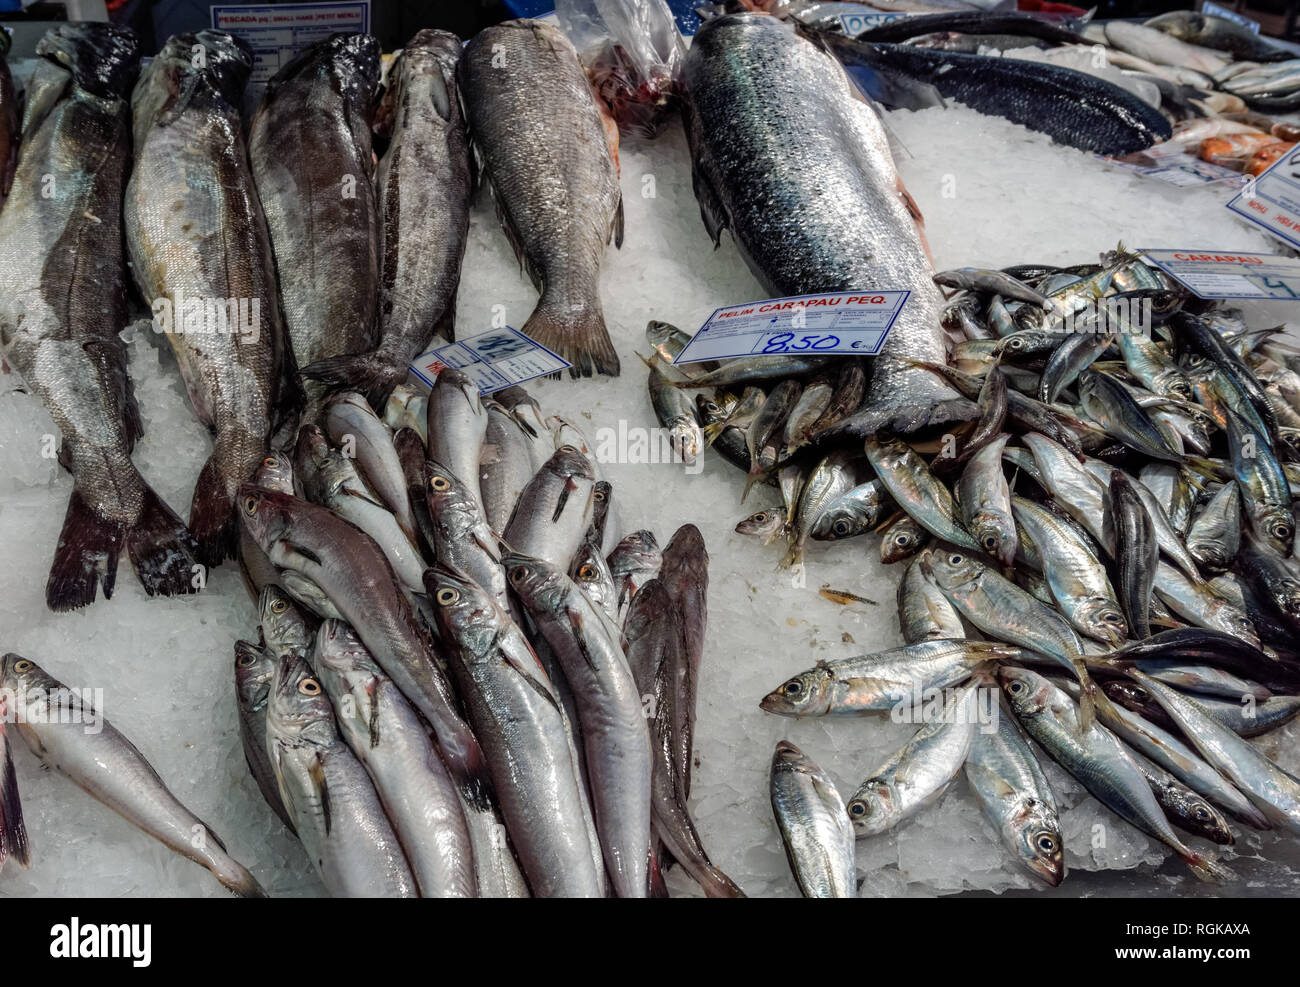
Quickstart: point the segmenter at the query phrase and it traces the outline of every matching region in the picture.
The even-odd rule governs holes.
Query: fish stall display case
[[[218,6],[207,21],[170,25],[151,50],[119,23],[60,22],[0,63],[0,584],[0,897],[934,897],[1286,897],[1300,892],[1300,566],[1293,493],[1300,484],[1300,53],[1233,19],[1188,10],[1128,21],[951,2],[787,3],[680,17],[663,0],[568,1],[553,14],[522,8],[464,38],[422,22],[393,43],[374,35],[402,19],[325,4],[329,30],[284,7]]]

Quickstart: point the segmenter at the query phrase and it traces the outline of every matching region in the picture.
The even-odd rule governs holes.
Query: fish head
[[[434,605],[435,616],[441,637],[458,644],[468,654],[478,656],[486,654],[509,618],[490,595],[472,580],[443,563],[424,570],[424,581],[426,590]]]
[[[1285,557],[1290,555],[1295,535],[1295,519],[1288,507],[1261,505],[1252,513],[1251,524],[1256,534],[1273,549]]]
[[[255,485],[290,495],[295,495],[293,462],[285,451],[278,450],[268,453],[254,474],[253,481]]]
[[[424,470],[425,491],[430,513],[436,523],[443,517],[454,514],[463,524],[464,530],[456,533],[466,535],[477,519],[477,501],[455,474],[440,463],[430,459],[425,461]]]
[[[140,44],[136,34],[130,28],[99,22],[70,22],[60,24],[48,31],[37,44],[35,53],[66,68],[81,88],[102,97],[127,97],[139,71]]]
[[[884,564],[891,564],[910,557],[920,549],[925,540],[925,532],[908,518],[900,522],[892,524],[883,537],[880,550],[881,560]]]
[[[671,449],[677,454],[685,465],[694,465],[702,449],[704,441],[700,425],[692,418],[683,417],[674,420],[669,427],[669,440]]]
[[[1115,703],[1131,711],[1144,715],[1151,710],[1160,708],[1151,693],[1138,683],[1120,679],[1111,679],[1101,684],[1104,694]]]
[[[1194,398],[1192,383],[1185,373],[1176,367],[1171,367],[1157,375],[1153,382],[1153,390],[1162,396],[1190,403]]]
[[[992,512],[979,512],[973,517],[968,531],[979,546],[987,553],[1009,568],[1013,563],[1018,542],[1015,526],[1006,515]]]
[[[1056,811],[1030,795],[1022,800],[1016,813],[1007,821],[1014,829],[1019,858],[1024,866],[1051,886],[1059,886],[1065,875],[1063,843]]]
[[[1049,680],[1028,669],[1012,666],[1000,666],[997,672],[998,679],[1017,717],[1023,720],[1028,717],[1036,716],[1051,707],[1055,690]]]
[[[987,568],[983,563],[963,549],[948,545],[937,545],[925,551],[920,558],[921,572],[935,582],[942,590],[949,591],[957,589],[979,578]]]
[[[1123,612],[1114,601],[1101,597],[1089,597],[1079,603],[1074,610],[1074,621],[1087,628],[1086,633],[1091,637],[1104,642],[1114,649],[1123,645],[1128,635],[1128,627]]]
[[[711,394],[703,392],[696,395],[696,405],[700,423],[706,427],[725,421],[738,405],[739,397],[733,393],[720,389]]]
[[[662,552],[653,533],[645,528],[629,534],[622,539],[609,556],[610,571],[617,577],[632,572],[644,570],[658,570],[662,564]]]
[[[612,575],[604,558],[600,553],[599,546],[585,541],[573,560],[570,575],[573,580],[583,591],[593,603],[600,605],[611,600],[615,591]]]
[[[857,838],[864,838],[885,832],[895,825],[901,813],[901,807],[893,787],[885,780],[868,780],[847,804],[846,808]]]
[[[759,704],[763,710],[780,715],[796,717],[823,715],[828,711],[836,678],[824,663],[820,664],[790,679],[764,697]]]
[[[1218,626],[1229,628],[1231,634],[1256,648],[1260,648],[1260,640],[1253,621],[1230,601],[1221,599],[1212,593],[1207,593],[1208,605]],[[1292,583],[1289,601],[1283,599],[1280,603],[1282,609],[1300,616],[1300,583]]]
[[[304,657],[311,651],[314,624],[282,587],[274,583],[265,585],[259,597],[260,628],[265,646],[275,654],[284,654],[291,650]]]
[[[779,508],[771,508],[756,512],[738,523],[735,527],[735,532],[744,535],[760,537],[766,539],[774,537],[785,525],[785,515],[783,510]],[[813,534],[816,538],[816,529]]]
[[[271,555],[273,546],[282,541],[289,531],[295,507],[305,503],[297,498],[250,484],[240,484],[237,493],[237,506],[243,527],[265,553]]]
[[[543,468],[554,475],[572,480],[587,480],[594,484],[595,476],[593,467],[587,456],[578,448],[570,443],[558,446]]]
[[[1214,572],[1221,572],[1226,571],[1235,556],[1229,556],[1221,540],[1214,538],[1189,538],[1187,542],[1188,551],[1203,570]]]
[[[810,536],[817,540],[835,540],[855,536],[871,529],[877,523],[879,511],[878,506],[874,505],[861,504],[853,506],[841,506],[828,508],[814,522],[809,532]]]
[[[234,647],[234,659],[236,690],[241,706],[252,709],[260,709],[267,703],[277,663],[269,652],[248,641],[238,640]]]
[[[345,693],[351,695],[367,707],[358,711],[362,718],[368,719],[368,700],[378,684],[377,665],[353,628],[345,622],[337,619],[328,619],[323,621],[316,635],[312,664],[330,694],[337,695]]]
[[[324,688],[304,657],[291,653],[280,658],[276,665],[270,690],[267,711],[268,728],[289,738],[311,739],[312,735],[324,732],[332,734],[334,727],[334,713]]]
[[[510,552],[502,556],[502,566],[511,589],[524,601],[529,610],[550,611],[561,608],[568,588],[565,584],[569,582],[562,571],[543,560],[518,553]]]
[[[7,653],[0,660],[0,689],[17,693],[24,693],[33,688],[42,688],[53,681],[50,676],[33,661],[15,653]],[[0,703],[4,697],[0,694]]]

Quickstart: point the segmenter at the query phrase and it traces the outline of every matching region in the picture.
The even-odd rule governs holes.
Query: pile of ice
[[[601,462],[625,519],[653,519],[661,541],[688,520],[700,526],[711,552],[710,623],[699,696],[693,811],[714,861],[752,895],[795,895],[768,801],[767,771],[775,741],[786,735],[830,771],[845,794],[911,731],[883,716],[833,723],[785,720],[759,711],[757,700],[791,674],[816,662],[900,644],[894,602],[899,570],[879,566],[875,537],[810,548],[802,581],[775,566],[779,553],[732,533],[737,519],[776,498],[761,490],[740,507],[741,474],[710,453],[695,476],[679,465]],[[75,615],[55,615],[44,609],[43,583],[71,483],[40,450],[52,426],[37,400],[0,378],[0,648],[27,654],[69,685],[103,689],[106,716],[143,750],[175,793],[211,825],[272,894],[319,894],[322,889],[299,845],[264,805],[244,763],[237,735],[232,668],[232,642],[255,633],[255,613],[235,569],[221,568],[197,598],[147,601],[124,562],[115,596]],[[889,115],[902,176],[923,210],[937,266],[1002,266],[1018,262],[1080,263],[1115,245],[1272,251],[1276,245],[1225,212],[1226,188],[1173,190],[1004,122],[956,108]],[[621,153],[627,236],[621,251],[610,250],[603,275],[604,309],[624,367],[619,380],[536,384],[543,406],[580,426],[598,451],[604,430],[654,426],[638,352],[648,318],[695,329],[717,307],[764,296],[727,237],[715,252],[699,218],[684,140],[675,129],[652,144],[628,142]],[[0,895],[224,895],[208,873],[161,847],[19,750],[19,777],[33,848],[32,871],[9,864],[0,875]],[[940,804],[890,835],[858,844],[864,895],[914,895],[1030,887],[1001,850],[960,778]],[[1165,890],[1175,880],[1183,893],[1209,893],[1171,865],[1152,875],[1164,855],[1049,765],[1061,801],[1070,876],[1056,894]],[[161,495],[184,514],[209,443],[189,411],[173,361],[147,329],[131,342],[131,368],[148,431],[136,458]],[[459,328],[465,335],[487,328],[502,305],[507,323],[521,327],[536,300],[485,200],[475,211],[459,301]],[[1231,862],[1248,881],[1228,893],[1296,891],[1300,860],[1290,840],[1250,836],[1238,850],[1258,858]],[[817,594],[827,584],[876,600],[878,605],[837,606]],[[1262,742],[1294,771],[1295,732],[1290,731]],[[669,872],[674,893],[698,894],[690,880]],[[1136,869],[1134,878],[1079,871]],[[1260,313],[1261,324],[1285,318],[1277,311]]]

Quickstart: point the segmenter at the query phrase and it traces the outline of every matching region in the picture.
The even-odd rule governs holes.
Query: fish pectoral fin
[[[323,565],[322,560],[316,553],[302,545],[285,539],[281,544],[285,550],[306,560],[316,565]]]
[[[324,825],[324,829],[326,836],[330,835],[331,827],[331,810],[323,763],[318,752],[314,757],[309,770],[309,777],[316,795],[320,801]]]
[[[589,667],[595,670],[596,664],[588,646],[583,629],[583,623],[581,613],[570,609],[567,614],[570,627],[573,632],[574,641]]]
[[[549,703],[554,708],[563,715],[563,711],[554,693],[547,685],[537,678],[533,671],[516,660],[505,648],[498,649],[504,663],[518,672],[525,682]],[[537,667],[545,673],[539,660],[534,656],[537,663]]]
[[[616,249],[621,249],[624,237],[624,202],[621,192],[615,216],[612,222],[611,234]]]
[[[709,235],[713,241],[715,248],[719,245],[722,231],[728,227],[725,209],[721,198],[699,165],[692,168],[692,182],[696,197],[700,207],[701,216]]]
[[[493,562],[499,565],[501,564],[501,557],[499,537],[494,532],[490,532],[496,538],[498,538],[498,543],[494,545],[482,538],[476,533],[472,535],[473,541],[491,558]]]

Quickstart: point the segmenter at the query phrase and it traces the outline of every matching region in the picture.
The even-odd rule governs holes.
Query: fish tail
[[[226,857],[220,868],[210,863],[209,868],[221,884],[235,895],[242,898],[265,898],[270,897],[256,879],[248,870],[232,858]]]
[[[144,489],[143,506],[139,518],[126,537],[127,550],[146,593],[150,596],[174,596],[195,592],[193,567],[198,557],[199,546],[184,521],[147,485]]]
[[[662,868],[652,840],[651,846],[649,850],[647,878],[647,892],[649,898],[666,898],[670,897],[664,878]]]
[[[192,500],[190,516],[190,528],[198,544],[197,558],[204,566],[217,566],[226,559],[234,556],[238,544],[233,502],[220,468],[218,451],[214,451],[200,472]]]
[[[1215,884],[1224,884],[1235,881],[1237,877],[1235,872],[1215,858],[1192,851],[1187,851],[1180,854],[1195,877],[1204,882]]]
[[[393,389],[402,382],[406,374],[406,366],[397,366],[390,360],[376,352],[339,356],[318,361],[302,369],[301,376],[322,382],[327,392],[346,391],[359,391],[365,395],[370,405],[381,414]]]
[[[548,305],[544,296],[523,327],[522,332],[531,339],[550,350],[571,364],[570,375],[574,377],[588,377],[594,374],[619,376],[620,364],[598,303],[594,303],[577,310],[560,311]]]
[[[118,560],[126,532],[123,526],[100,515],[74,485],[46,585],[46,602],[52,611],[67,611],[83,607],[95,601],[98,585],[102,582],[105,599],[110,598],[114,587]]]
[[[25,868],[30,868],[30,848],[24,822],[12,755],[12,748],[5,736],[3,723],[0,723],[0,866],[9,857],[13,857]]]

